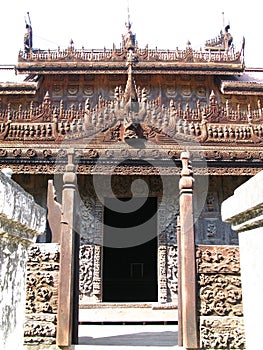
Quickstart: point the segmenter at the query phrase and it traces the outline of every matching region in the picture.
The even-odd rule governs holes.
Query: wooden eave
[[[228,94],[245,95],[243,94],[250,95],[263,95],[263,83],[253,82],[246,82],[226,81],[221,81],[220,88],[220,89],[223,94]]]
[[[254,175],[263,169],[263,160],[262,147],[258,146],[234,145],[229,147],[202,145],[202,148],[205,160],[195,160],[194,154],[195,150],[190,150],[193,160],[193,167],[196,175]],[[45,143],[37,144],[37,142],[21,143],[10,143],[0,142],[0,168],[9,166],[13,169],[15,174],[52,174],[66,171],[64,168],[67,163],[67,156],[57,158],[60,149],[60,145],[55,143]],[[90,150],[97,150],[101,155],[99,159],[99,166],[96,171],[96,164],[97,160],[84,153],[89,151],[89,149],[79,146],[75,148],[75,152],[83,155],[74,160],[77,174],[94,174],[97,170],[102,176],[104,171],[107,175],[107,169],[114,169],[113,175],[127,175],[144,174],[155,175],[156,169],[146,169],[145,161],[152,162],[151,158],[146,155],[141,159],[137,156],[126,159],[110,158],[105,156],[105,150],[120,151],[120,145],[117,147],[113,145],[97,145],[89,144]],[[176,146],[166,145],[161,148],[168,155],[164,158],[154,159],[154,165],[157,166],[157,173],[162,175],[172,175],[179,174],[180,168],[180,158],[181,148]],[[174,157],[168,156],[172,151],[175,155]],[[47,151],[49,151],[49,155],[46,157]],[[134,149],[136,155],[138,150]],[[66,151],[67,147],[62,148]],[[71,144],[68,148],[72,148]]]
[[[148,61],[146,62],[137,62],[134,66],[132,71],[136,74],[198,74],[213,75],[217,74],[224,75],[231,75],[242,74],[244,70],[244,65],[239,62],[160,62],[156,61],[154,62]],[[40,75],[49,74],[125,74],[127,70],[126,62],[66,62],[62,61],[50,62],[37,61],[39,62],[19,62],[16,68],[19,73],[26,74],[42,74]]]
[[[36,82],[9,82],[7,83],[0,83],[0,95],[12,95],[12,94],[32,95],[36,94],[36,92],[38,88],[38,83]]]

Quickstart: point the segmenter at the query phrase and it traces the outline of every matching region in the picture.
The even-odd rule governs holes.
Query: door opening
[[[109,209],[114,207],[114,201],[119,201],[121,200],[111,198],[105,199],[104,218],[104,237],[103,258],[103,302],[152,302],[158,300],[157,275],[157,220],[156,216],[157,208],[157,197],[148,197],[139,209],[129,213],[119,212]],[[121,244],[113,244],[118,242],[114,241],[119,236],[121,241],[127,232],[129,234]],[[115,235],[116,231],[120,232],[120,236]],[[129,242],[127,247],[122,243]],[[122,199],[124,203],[130,199]],[[137,238],[142,237],[141,243]],[[136,237],[134,241],[131,238]]]

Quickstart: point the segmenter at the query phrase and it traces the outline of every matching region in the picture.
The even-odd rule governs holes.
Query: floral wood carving
[[[244,325],[243,318],[237,317],[208,317],[210,318],[201,317],[200,322],[200,335],[201,349],[245,349],[245,338]]]
[[[92,295],[93,289],[93,285],[94,263],[94,246],[90,245],[82,245],[80,248],[79,259],[80,257],[79,268],[79,289],[80,299],[83,299],[84,296],[91,297]]]
[[[167,277],[168,297],[168,301],[173,301],[171,302],[177,301],[178,295],[178,256],[177,245],[169,245],[167,248]]]
[[[199,282],[200,313],[201,315],[208,316],[214,315],[217,316],[242,316],[242,294],[241,281],[240,276],[226,275],[221,274],[211,275],[200,274],[198,284]]]
[[[160,268],[159,270],[160,290],[160,296],[162,302],[177,302],[178,298],[178,266],[177,243],[177,218],[179,210],[178,203],[178,199],[173,188],[173,196],[166,198],[162,198],[159,210],[159,216],[158,220],[159,222],[159,264]]]
[[[28,344],[38,344],[42,343],[47,344],[54,344],[56,336],[56,329],[58,294],[59,252],[59,244],[48,243],[50,244],[36,244],[29,248],[28,253],[27,273],[26,294],[26,320],[24,329],[25,343]]]
[[[240,273],[240,269],[239,246],[218,246],[198,245],[196,250],[197,268],[199,273],[226,273],[235,274]]]
[[[94,198],[85,196],[82,199],[79,210],[79,217],[80,241],[81,243],[79,255],[79,293],[80,303],[83,303],[91,301],[97,301],[101,299],[101,249],[100,245],[102,242],[102,205]]]

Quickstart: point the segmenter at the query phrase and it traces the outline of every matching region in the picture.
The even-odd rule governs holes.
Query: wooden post
[[[74,296],[74,285],[76,284],[75,273],[75,267],[76,265],[75,260],[76,251],[75,247],[76,239],[76,234],[74,230],[75,220],[76,187],[77,179],[74,171],[73,158],[74,150],[68,150],[68,164],[66,167],[66,171],[63,177],[62,209],[61,224],[60,268],[59,277],[58,309],[58,318],[56,344],[59,346],[70,346],[72,343],[72,334],[76,334],[72,324],[78,324],[78,320],[75,320],[73,315],[77,315],[74,309],[76,302]]]
[[[193,186],[194,180],[192,174],[192,170],[189,164],[189,154],[186,152],[182,152],[181,156],[182,164],[181,178],[179,182],[180,196],[180,235],[179,239],[180,277],[180,287],[181,311],[181,322],[182,342],[185,349],[198,349],[199,347],[197,324],[197,311],[196,276],[195,247],[194,225],[193,208]]]
[[[178,259],[178,306],[178,346],[183,346],[183,338],[182,319],[182,309],[181,307],[182,301],[181,292],[182,294],[181,287],[181,272],[180,274],[181,268],[181,256],[180,252],[181,242],[180,243],[181,236],[180,217],[179,215],[177,218],[177,239]]]
[[[53,182],[53,180],[48,180],[47,202],[47,215],[48,223],[51,233],[51,242],[54,243],[60,243],[61,231],[60,223],[62,214],[61,211],[61,206],[56,200],[55,190]]]

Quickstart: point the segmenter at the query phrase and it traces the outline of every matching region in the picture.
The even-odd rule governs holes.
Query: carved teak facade
[[[74,170],[77,177],[76,231],[80,234],[76,250],[79,255],[78,271],[79,299],[80,308],[92,311],[108,304],[130,303],[136,307],[163,310],[164,319],[167,310],[173,310],[177,321],[178,295],[178,266],[177,241],[179,206],[179,181],[181,169],[180,155],[182,151],[189,150],[195,180],[193,197],[198,289],[199,296],[197,310],[201,346],[205,348],[218,346],[215,336],[209,333],[214,327],[219,329],[223,315],[228,332],[221,340],[227,347],[234,338],[237,318],[242,316],[241,293],[238,259],[238,236],[220,219],[220,205],[238,186],[263,168],[263,85],[259,71],[246,69],[244,62],[244,45],[235,51],[228,26],[217,38],[206,42],[203,50],[194,51],[189,42],[184,50],[162,50],[138,47],[129,23],[120,48],[97,50],[75,49],[73,41],[66,50],[36,50],[32,48],[32,31],[27,27],[24,51],[19,52],[16,71],[27,76],[22,83],[0,83],[0,166],[13,168],[13,179],[22,185],[43,206],[48,205],[49,227],[43,241],[51,244],[33,246],[29,256],[26,338],[26,343],[55,342],[58,289],[54,288],[58,282],[59,246],[63,244],[56,221],[61,212],[62,177],[65,171]],[[141,222],[136,221],[138,217],[153,218],[149,227],[150,239],[134,237],[135,244],[113,244],[111,234],[106,227],[116,227],[125,231],[135,225],[134,236]],[[132,216],[112,212],[110,208],[114,203],[114,196],[125,201],[133,196],[138,199],[145,197],[145,205]],[[242,348],[245,340],[241,334],[235,347]],[[148,188],[148,195],[143,184],[134,180],[144,180]],[[52,186],[51,178],[56,188],[57,199]],[[42,323],[42,334],[37,325]]]

